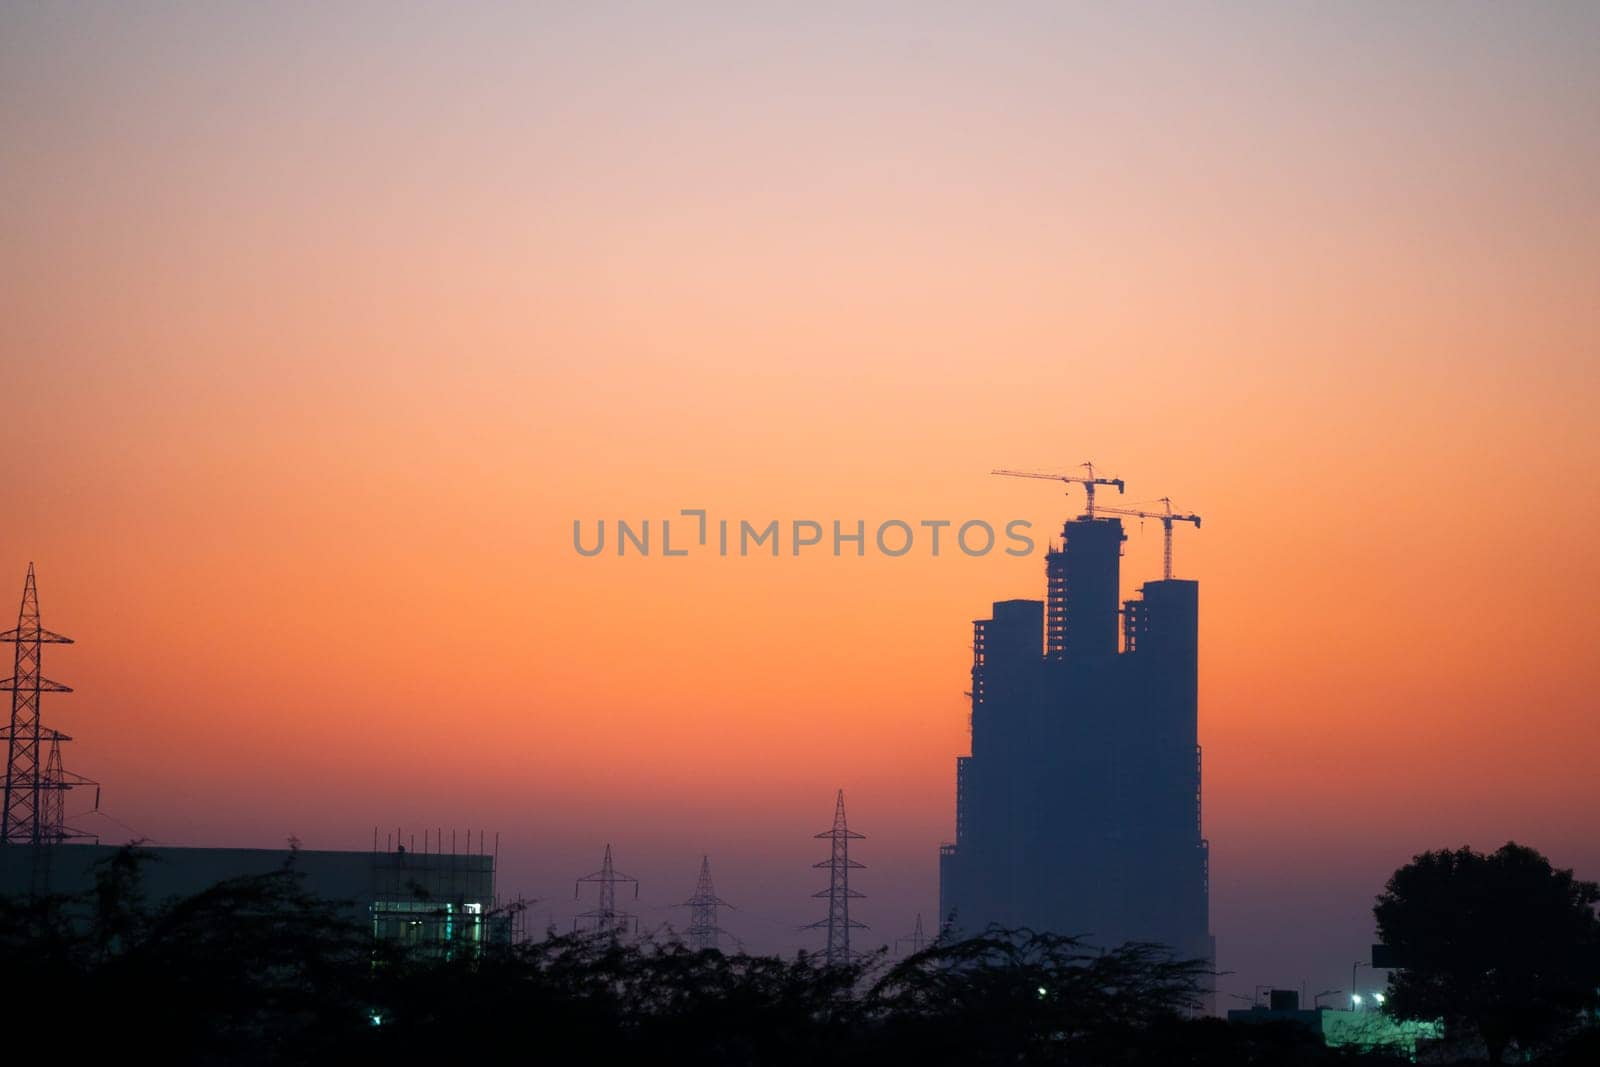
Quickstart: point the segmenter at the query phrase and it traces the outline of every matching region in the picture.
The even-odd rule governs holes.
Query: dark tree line
[[[376,941],[351,908],[311,896],[294,868],[225,881],[192,896],[152,902],[143,891],[140,870],[148,855],[130,847],[99,867],[92,890],[76,895],[0,898],[0,978],[7,1020],[69,1061],[151,1059],[180,1065],[353,1062],[458,1062],[468,1057],[543,1062],[758,1064],[1226,1064],[1307,1062],[1320,1051],[1307,1034],[1192,1020],[1187,1015],[1208,976],[1204,966],[1142,944],[1101,951],[1055,935],[996,931],[976,939],[940,942],[894,964],[878,956],[844,967],[826,967],[817,959],[692,951],[677,941],[628,942],[577,935],[480,948],[448,958]]]
[[[1175,958],[1158,946],[1131,944],[1103,951],[1055,934],[995,930],[967,940],[942,940],[899,962],[876,956],[845,967],[826,967],[817,959],[692,951],[678,941],[625,941],[575,935],[443,955],[375,941],[356,910],[309,895],[292,864],[272,874],[228,880],[190,897],[152,902],[140,887],[144,853],[127,848],[99,867],[93,889],[79,895],[0,898],[0,968],[4,1009],[12,1027],[67,1061],[154,1059],[173,1064],[453,1063],[480,1057],[498,1062],[697,1063],[709,1065],[1055,1064],[1091,1067],[1214,1067],[1393,1062],[1379,1054],[1329,1050],[1313,1030],[1296,1024],[1231,1024],[1192,1012],[1211,976],[1202,962]],[[1548,1062],[1591,1062],[1575,1051],[1550,1054]],[[1395,985],[1397,1003],[1410,1002],[1403,982]]]

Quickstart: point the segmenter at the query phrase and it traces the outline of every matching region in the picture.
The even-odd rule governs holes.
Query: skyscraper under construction
[[[1208,915],[1208,845],[1201,835],[1201,767],[1197,731],[1198,583],[1186,580],[1150,581],[1119,611],[1119,569],[1124,534],[1121,520],[1091,513],[1065,523],[1062,543],[1046,554],[1047,599],[998,601],[991,617],[974,622],[971,706],[971,754],[957,758],[956,840],[941,849],[941,914],[959,933],[977,933],[992,924],[1081,936],[1106,947],[1130,940],[1161,942],[1185,957],[1215,960]]]

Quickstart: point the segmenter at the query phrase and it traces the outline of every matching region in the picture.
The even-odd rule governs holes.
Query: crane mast
[[[1164,496],[1157,501],[1163,505],[1163,510],[1159,512],[1150,512],[1136,509],[1104,508],[1107,513],[1137,517],[1142,519],[1153,518],[1161,521],[1163,528],[1163,579],[1169,581],[1172,577],[1172,541],[1173,523],[1178,522],[1192,523],[1198,530],[1201,525],[1201,517],[1196,514],[1179,514],[1174,512],[1170,498]]]

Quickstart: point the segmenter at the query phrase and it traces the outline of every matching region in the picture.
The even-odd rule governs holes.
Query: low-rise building
[[[149,903],[193,895],[226,880],[289,869],[301,876],[303,888],[312,895],[343,906],[352,919],[370,923],[375,938],[452,952],[510,938],[509,920],[495,909],[495,856],[477,853],[394,851],[140,847],[148,857],[140,866],[141,888]],[[79,894],[94,889],[96,871],[120,850],[117,846],[82,844],[0,847],[0,894]]]

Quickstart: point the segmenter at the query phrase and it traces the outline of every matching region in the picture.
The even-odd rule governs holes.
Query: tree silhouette
[[[1423,853],[1393,874],[1374,909],[1380,936],[1402,966],[1390,976],[1386,1012],[1401,1018],[1444,1021],[1447,1034],[1477,1033],[1493,1063],[1501,1063],[1510,1044],[1529,1050],[1544,1046],[1574,1028],[1585,1011],[1600,1005],[1600,923],[1595,914],[1600,885],[1575,879],[1570,870],[1556,870],[1544,856],[1530,848],[1511,843],[1488,855],[1466,848]]]
[[[134,1034],[153,1035],[147,1051],[165,1063],[304,1063],[329,1041],[330,1031],[359,1031],[367,982],[378,956],[366,929],[343,915],[337,905],[309,894],[292,863],[274,872],[225,880],[190,896],[150,903],[142,886],[142,866],[157,861],[149,851],[127,846],[98,865],[93,888],[85,894],[0,898],[0,958],[6,961],[3,990],[9,1008],[44,1034],[68,1035],[72,1056],[86,1060],[127,1055]]]
[[[944,936],[924,951],[892,964],[882,951],[832,967],[814,955],[778,957],[693,949],[672,937],[632,939],[574,934],[527,942],[489,939],[460,954],[377,939],[359,903],[322,900],[309,892],[292,859],[280,870],[226,881],[188,896],[152,900],[140,874],[160,856],[130,847],[101,863],[94,885],[75,895],[0,897],[0,993],[10,1011],[74,1062],[119,1062],[137,1054],[171,1065],[511,1062],[698,1063],[732,1067],[860,1067],[893,1063],[948,1067],[1032,1064],[1083,1067],[1275,1067],[1390,1063],[1378,1055],[1337,1053],[1306,1027],[1227,1023],[1188,1014],[1209,978],[1209,965],[1143,943],[1101,949],[1055,934],[995,928],[967,941]],[[1589,1046],[1574,1046],[1561,1065],[1584,1063]]]

